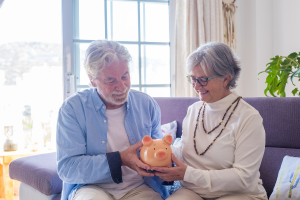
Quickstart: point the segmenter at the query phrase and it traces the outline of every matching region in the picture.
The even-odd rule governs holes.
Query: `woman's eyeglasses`
[[[211,77],[205,78],[201,77],[195,78],[194,76],[190,75],[188,75],[187,78],[190,83],[194,86],[196,85],[196,81],[197,82],[202,86],[206,86],[208,84],[208,80],[212,79],[212,78],[216,77],[216,75]]]

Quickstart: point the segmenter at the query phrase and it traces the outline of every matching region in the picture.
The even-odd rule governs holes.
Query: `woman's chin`
[[[209,92],[205,93],[200,93],[199,91],[198,95],[199,93],[199,97],[201,101],[207,102],[207,101],[209,98]]]

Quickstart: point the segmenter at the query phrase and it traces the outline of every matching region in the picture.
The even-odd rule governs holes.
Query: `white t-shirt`
[[[183,122],[183,129],[181,141],[177,147],[172,147],[172,150],[176,157],[180,159],[188,166],[181,185],[194,191],[205,198],[216,198],[227,194],[238,193],[242,193],[257,196],[265,196],[266,192],[262,185],[262,181],[260,177],[259,169],[265,149],[265,131],[262,123],[263,120],[259,113],[250,105],[241,99],[236,109],[232,115],[226,127],[222,133],[204,155],[197,155],[194,148],[194,131],[199,110],[203,103],[202,101],[197,102],[190,106]],[[207,104],[205,110],[204,123],[206,131],[210,131],[219,124],[226,110],[239,95],[233,93],[216,102]],[[206,134],[202,126],[202,119],[203,107],[199,118],[199,122],[195,137],[197,150],[201,154],[221,131],[236,104],[235,102],[228,112],[222,124],[215,130],[209,134]]]
[[[126,132],[125,125],[125,118],[126,108],[124,104],[123,106],[117,109],[111,110],[106,110],[105,115],[108,119],[107,142],[106,152],[109,153],[109,152],[122,151],[126,149],[131,146]],[[100,187],[104,189],[111,194],[117,199],[119,199],[123,196],[129,191],[145,184],[142,176],[135,171],[125,166],[121,166],[123,182],[119,184],[114,183],[113,181],[104,183],[96,184]]]

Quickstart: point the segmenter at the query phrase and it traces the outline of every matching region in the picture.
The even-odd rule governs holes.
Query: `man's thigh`
[[[268,198],[266,197],[256,197],[251,195],[243,194],[229,194],[231,195],[226,195],[216,199],[217,200],[268,200]]]
[[[147,186],[144,186],[137,188],[130,191],[119,200],[163,200],[163,199],[160,194],[156,192],[151,188]]]
[[[193,191],[186,188],[180,188],[174,192],[171,196],[166,199],[169,200],[181,200],[185,199],[190,200],[205,200],[198,195],[198,194]]]
[[[84,186],[83,186],[78,189],[77,190],[74,198],[72,199],[75,200],[115,200],[112,195],[107,192],[101,188],[97,186],[93,185],[86,185]]]

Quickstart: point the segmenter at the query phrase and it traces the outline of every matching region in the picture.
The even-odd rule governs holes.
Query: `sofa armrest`
[[[17,180],[26,184],[34,188],[42,193],[46,195],[51,195],[60,193],[62,189],[62,181],[59,177],[57,173],[56,152],[52,153],[49,153],[20,158],[15,160],[10,163],[9,168],[9,175],[11,179]]]

